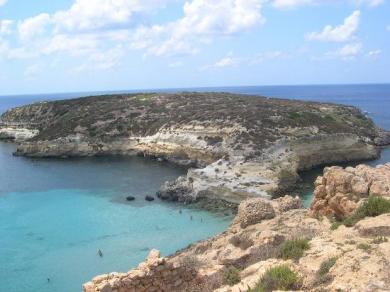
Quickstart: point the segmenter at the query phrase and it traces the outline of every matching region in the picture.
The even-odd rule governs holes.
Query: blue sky
[[[0,0],[0,95],[29,93],[116,90],[154,88],[251,85],[360,83],[390,83],[390,0],[150,0]]]

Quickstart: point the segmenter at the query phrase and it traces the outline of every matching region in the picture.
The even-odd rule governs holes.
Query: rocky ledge
[[[85,292],[95,292],[192,291],[211,291],[222,292],[292,290],[315,291],[390,291],[390,243],[388,239],[390,235],[390,201],[388,196],[380,197],[376,192],[371,195],[377,202],[372,205],[366,197],[369,192],[362,194],[366,201],[350,207],[349,212],[360,214],[360,218],[352,226],[340,225],[336,218],[322,217],[321,213],[328,214],[328,207],[324,205],[322,209],[316,208],[311,210],[303,209],[299,199],[287,196],[272,201],[259,198],[250,198],[241,203],[236,217],[231,225],[225,232],[212,238],[195,244],[168,257],[161,257],[158,251],[152,250],[147,259],[136,268],[126,273],[114,273],[98,276],[83,286]],[[367,174],[379,184],[389,187],[387,179],[390,174],[390,165],[368,170],[367,166],[360,166],[355,169],[348,168],[346,172],[354,174],[352,188],[367,180]],[[330,175],[331,168],[317,181],[322,181],[326,178],[326,186],[342,186],[338,175]],[[362,209],[369,210],[367,214],[362,213]]]
[[[293,185],[299,177],[298,171],[324,164],[374,158],[379,155],[379,146],[390,143],[389,133],[376,127],[371,120],[354,107],[323,103],[306,102],[224,93],[180,93],[174,94],[150,93],[87,97],[78,99],[38,103],[13,109],[1,116],[0,128],[15,125],[33,135],[25,135],[17,148],[16,155],[47,157],[58,157],[104,155],[140,155],[156,157],[192,167],[186,175],[164,185],[158,193],[161,199],[192,201],[202,198],[223,200],[235,204],[246,198],[260,196],[267,198],[276,193],[281,193]]]
[[[353,211],[370,197],[376,196],[385,197],[390,199],[390,163],[373,168],[366,165],[359,165],[355,168],[351,167],[342,168],[337,166],[324,168],[324,176],[319,176],[315,182],[314,200],[311,207],[313,213],[323,215],[335,217],[341,220],[352,214]]]

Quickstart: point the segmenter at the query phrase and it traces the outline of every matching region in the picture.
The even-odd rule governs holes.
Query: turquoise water
[[[186,170],[164,163],[137,158],[108,157],[63,160],[59,159],[29,159],[11,156],[15,145],[0,143],[0,272],[1,278],[0,291],[22,292],[39,291],[73,292],[81,290],[81,284],[98,274],[116,271],[126,271],[144,259],[151,248],[157,248],[167,255],[195,241],[206,238],[222,231],[229,225],[231,218],[196,210],[184,209],[179,213],[181,207],[157,200],[151,203],[144,202],[144,196],[154,194],[163,182],[183,174]],[[173,92],[185,90],[196,91],[219,91],[348,104],[360,107],[381,127],[390,129],[390,84],[376,85],[329,85],[307,86],[267,86],[200,88],[160,90]],[[51,100],[83,96],[94,93],[67,93],[0,97],[0,113],[12,107],[42,100]],[[314,178],[323,172],[321,168],[302,174],[304,188],[300,193],[307,207],[312,199]],[[374,165],[390,161],[390,148],[383,150],[381,159],[368,163]],[[124,200],[129,194],[137,197],[134,202],[129,203]],[[99,248],[105,255],[101,259],[97,254]]]
[[[165,256],[191,243],[223,231],[228,226],[231,218],[197,210],[187,209],[180,210],[178,205],[166,203],[157,200],[151,203],[144,201],[145,194],[154,194],[162,182],[182,174],[185,170],[162,163],[138,158],[93,158],[69,160],[55,160],[29,159],[11,156],[14,145],[0,143],[0,266],[1,284],[0,291],[24,292],[29,291],[54,291],[58,292],[81,291],[81,284],[98,274],[116,271],[126,271],[143,260],[151,248],[159,248]],[[136,201],[129,203],[124,198],[130,194],[136,197]],[[98,248],[104,253],[101,259],[97,254]]]

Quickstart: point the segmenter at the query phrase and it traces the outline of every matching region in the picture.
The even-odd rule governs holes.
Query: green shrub
[[[297,260],[302,257],[305,250],[309,249],[310,245],[309,244],[309,240],[307,239],[295,239],[291,240],[288,240],[283,243],[280,248],[280,257],[286,260],[287,259],[292,259]]]
[[[388,241],[387,237],[383,236],[379,236],[375,238],[371,241],[374,244],[380,244],[385,242],[389,242]]]
[[[300,280],[299,276],[286,265],[282,265],[271,268],[267,271],[263,276],[260,281],[254,289],[250,290],[252,292],[268,292],[278,290],[294,290],[300,288]]]
[[[298,112],[292,112],[289,114],[291,119],[297,119],[301,117],[301,114]]]
[[[365,243],[361,243],[357,245],[357,248],[361,249],[365,251],[369,251],[371,250],[371,246],[369,244]]]
[[[239,272],[240,272],[237,268],[233,267],[230,267],[225,271],[224,276],[224,282],[230,286],[232,286],[239,283],[241,280]]]
[[[331,230],[334,230],[339,229],[337,228],[343,224],[340,222],[333,222],[331,226]]]
[[[390,213],[390,200],[380,197],[375,196],[371,197],[352,214],[348,217],[342,222],[345,226],[349,227],[353,226],[359,221],[366,217],[375,217],[381,215],[381,214]]]
[[[324,119],[325,117],[325,120],[330,121],[335,121],[336,120],[333,116],[329,115],[325,115]]]
[[[316,282],[320,284],[328,281],[332,278],[331,277],[329,274],[330,269],[333,267],[337,260],[337,257],[334,257],[330,258],[321,263],[320,268],[317,272],[316,275]]]

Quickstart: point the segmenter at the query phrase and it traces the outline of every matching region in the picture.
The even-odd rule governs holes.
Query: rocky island
[[[389,230],[390,164],[373,169],[363,165],[356,168],[325,168],[323,176],[316,180],[315,198],[311,210],[304,209],[299,199],[284,195],[299,179],[299,171],[326,164],[378,158],[381,146],[390,145],[390,134],[379,128],[357,108],[335,104],[297,101],[226,93],[186,93],[169,94],[159,93],[96,96],[69,100],[36,103],[12,109],[1,115],[0,128],[1,138],[16,141],[18,145],[15,155],[35,157],[59,157],[113,155],[140,155],[165,160],[189,167],[187,174],[163,185],[158,193],[161,199],[184,202],[206,201],[239,205],[238,213],[231,226],[223,233],[208,240],[197,243],[167,258],[162,258],[156,250],[152,251],[146,261],[127,273],[115,273],[99,276],[84,285],[85,292],[176,291],[266,291],[278,290],[347,291],[386,291],[390,290],[389,259]]]
[[[173,94],[151,93],[96,96],[68,100],[37,103],[9,110],[1,116],[0,131],[19,142],[16,155],[40,157],[61,157],[103,155],[141,155],[155,157],[191,167],[186,175],[162,186],[159,195],[162,199],[192,201],[200,199],[219,200],[236,203],[247,197],[260,196],[269,198],[290,188],[299,179],[298,172],[318,165],[376,158],[379,154],[379,146],[390,143],[390,134],[378,128],[356,107],[323,103],[296,101],[226,93],[179,93]],[[26,134],[18,135],[21,131]]]

